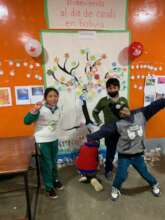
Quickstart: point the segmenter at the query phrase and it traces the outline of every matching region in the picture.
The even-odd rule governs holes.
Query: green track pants
[[[39,143],[37,144],[40,154],[40,162],[41,172],[42,174],[45,187],[45,190],[48,191],[54,187],[54,183],[57,179],[58,175],[57,170],[57,164],[58,146],[58,140],[56,140],[56,141],[44,143]]]

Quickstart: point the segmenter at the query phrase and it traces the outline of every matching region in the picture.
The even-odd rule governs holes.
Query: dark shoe
[[[51,189],[48,193],[50,198],[53,199],[59,198],[58,197],[54,189]]]
[[[105,173],[105,178],[108,180],[112,181],[113,177],[112,171],[107,172],[109,173]]]
[[[64,188],[63,184],[58,180],[56,180],[54,184],[54,187],[58,190],[63,190]]]

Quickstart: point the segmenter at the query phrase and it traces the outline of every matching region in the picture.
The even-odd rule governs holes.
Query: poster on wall
[[[11,94],[11,90],[10,87],[1,87],[0,90],[0,107],[5,107],[13,105],[12,104]]]
[[[75,29],[110,30],[125,30],[127,25],[127,0],[70,0],[46,0],[45,8],[46,12],[47,20],[49,28],[54,29]]]
[[[15,89],[16,105],[25,105],[34,104],[38,102],[43,100],[44,87],[42,86],[37,85],[35,86],[16,86]]]
[[[19,86],[15,87],[16,103],[16,105],[25,105],[30,104],[30,90],[28,86],[27,87],[25,86]]]
[[[164,98],[165,98],[165,76],[161,75],[163,76],[159,75],[161,76],[150,76],[146,77],[145,85],[144,96],[144,106],[147,106],[148,105],[157,99]]]
[[[31,104],[34,104],[43,100],[44,91],[44,87],[42,86],[31,86],[30,89],[30,96]]]
[[[105,82],[110,77],[115,77],[119,79],[121,84],[121,96],[127,97],[129,88],[129,71],[128,62],[122,65],[120,62],[120,55],[124,48],[128,47],[129,43],[129,32],[93,32],[93,34],[76,32],[51,31],[44,31],[41,36],[45,54],[44,52],[45,63],[44,67],[45,79],[45,83],[47,87],[52,86],[58,89],[60,94],[59,104],[63,113],[63,119],[61,123],[61,129],[60,138],[64,141],[71,140],[77,137],[79,140],[83,139],[86,131],[81,132],[85,121],[82,108],[83,99],[84,101],[85,99],[89,113],[92,120],[92,111],[100,98],[106,95]]]

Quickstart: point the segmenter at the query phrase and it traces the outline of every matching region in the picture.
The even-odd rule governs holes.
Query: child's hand
[[[36,113],[40,110],[43,105],[43,102],[37,102],[31,111],[31,113],[35,114]]]
[[[95,132],[99,130],[99,127],[94,124],[90,124],[92,123],[88,124],[87,125],[88,131],[91,133]]]
[[[43,105],[43,102],[37,102],[34,107],[35,112],[36,111],[39,111]]]
[[[156,100],[161,100],[163,98],[161,94],[159,95],[158,93],[156,96]]]

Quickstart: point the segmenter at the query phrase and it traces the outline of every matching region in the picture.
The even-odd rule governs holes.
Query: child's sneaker
[[[159,197],[160,195],[160,187],[159,183],[157,183],[153,186],[152,187],[152,191],[153,195]]]
[[[102,185],[96,178],[92,178],[90,182],[91,184],[97,192],[99,192],[103,190],[103,186]]]
[[[64,188],[63,184],[58,180],[57,179],[54,183],[54,187],[58,190],[63,190]]]
[[[116,201],[119,197],[121,194],[119,190],[117,188],[113,187],[112,186],[111,197],[112,201]]]
[[[57,199],[58,197],[54,189],[51,189],[48,193],[50,198],[53,199]]]
[[[87,183],[88,181],[87,177],[82,175],[79,179],[79,182],[83,183]]]

